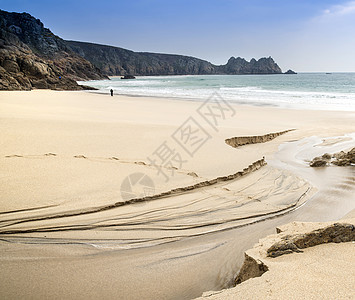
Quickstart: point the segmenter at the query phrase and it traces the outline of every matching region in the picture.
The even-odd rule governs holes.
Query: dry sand
[[[354,136],[343,136],[355,132],[354,112],[304,111],[233,105],[234,116],[227,115],[214,129],[197,113],[201,103],[152,98],[116,96],[79,92],[32,91],[28,92],[0,92],[0,249],[1,279],[0,296],[8,298],[77,298],[117,297],[130,299],[177,298],[191,298],[201,295],[203,291],[229,286],[242,261],[242,253],[276,226],[294,219],[327,221],[339,218],[354,208],[351,191],[354,187],[354,170],[331,169],[338,179],[332,178],[327,171],[308,170],[305,160],[313,158],[313,152],[354,146]],[[195,119],[209,138],[191,158],[171,136],[190,117]],[[294,161],[295,157],[275,156],[279,146],[284,142],[299,141],[292,149],[301,148],[318,138],[320,146],[310,150],[308,156],[301,152],[300,166],[293,166],[298,170],[279,167],[286,161]],[[145,174],[154,184],[154,190],[134,190],[142,202],[136,203],[127,202],[130,197],[120,191],[126,177],[135,173]],[[162,170],[170,177],[168,181],[148,159],[164,142],[184,159],[183,164],[165,165]],[[261,136],[290,129],[296,129],[267,142],[233,148],[225,143],[226,139],[243,136]],[[268,165],[254,164],[258,170],[245,169],[265,156]],[[326,192],[325,205],[314,196]],[[167,193],[153,200],[143,196],[161,193]],[[333,197],[324,187],[336,189]],[[340,196],[342,203],[335,203],[334,198]]]

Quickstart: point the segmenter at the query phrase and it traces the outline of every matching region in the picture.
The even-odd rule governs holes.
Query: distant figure
[[[111,89],[110,92],[111,96],[113,96],[113,89]]]

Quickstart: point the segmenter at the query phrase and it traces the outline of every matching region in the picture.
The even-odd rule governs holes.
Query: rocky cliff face
[[[211,63],[197,58],[179,55],[163,54],[139,52],[135,52],[121,48],[96,44],[72,41],[66,41],[67,45],[78,54],[89,61],[101,70],[103,74],[110,76],[119,75],[128,75],[126,74],[147,76],[152,75],[181,75],[214,74],[216,73],[215,68]]]
[[[73,52],[62,39],[53,34],[49,29],[45,28],[39,20],[26,13],[11,13],[0,10],[0,90],[29,90],[33,88],[43,88],[73,90],[83,89],[83,87],[78,85],[75,80],[103,79],[106,78],[96,67],[82,57]]]
[[[280,68],[274,61],[271,57],[258,59],[258,61],[253,58],[248,63],[245,59],[238,57],[237,58],[231,57],[228,61],[226,65],[221,66],[220,65],[218,69],[220,74],[278,74],[282,73]]]
[[[231,57],[226,65],[217,66],[210,63],[210,62],[193,57],[178,55],[151,53],[139,52],[135,52],[121,48],[82,42],[70,41],[66,41],[68,47],[100,69],[103,74],[110,76],[126,75],[126,74],[146,76],[153,75],[194,75],[217,74],[228,74],[232,75],[243,74],[281,74],[282,72],[280,68],[271,57],[267,58],[262,58],[257,61],[253,59],[249,62],[242,58],[237,58]]]
[[[135,52],[121,48],[82,42],[66,41],[55,35],[48,29],[44,27],[41,21],[26,13],[11,13],[0,10],[0,90],[29,90],[33,88],[75,90],[84,88],[77,84],[75,80],[95,80],[104,79],[108,76],[121,75],[192,75],[215,74],[280,74],[281,70],[271,57],[267,58],[262,58],[257,61],[253,59],[249,62],[244,59],[231,57],[226,65],[216,66],[207,61],[193,57],[177,55],[139,52]]]

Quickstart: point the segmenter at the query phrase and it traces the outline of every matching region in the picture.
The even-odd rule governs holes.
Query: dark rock
[[[124,75],[124,76],[120,78],[122,79],[135,79],[136,77],[132,75]]]
[[[101,72],[89,62],[71,50],[62,39],[56,36],[37,19],[26,13],[11,13],[0,10],[0,90],[29,90],[33,88],[48,89],[73,90],[79,90],[84,88],[76,83],[76,80],[103,79],[108,77],[101,74]]]
[[[228,61],[226,65],[218,67],[218,73],[227,74],[232,74],[230,75],[237,74],[278,74],[282,73],[280,68],[274,61],[271,57],[267,58],[262,58],[257,61],[253,59],[249,62],[242,58],[238,57],[237,58],[231,57]]]
[[[310,162],[310,166],[313,167],[323,167],[327,165],[328,164],[328,160],[321,157],[317,157],[315,158]]]
[[[297,74],[297,73],[290,69],[283,74]]]
[[[348,152],[346,153],[342,151],[339,153],[334,154],[333,156],[335,159],[332,163],[339,166],[344,166],[355,165],[355,147]]]
[[[347,166],[351,165],[351,160],[349,159],[338,159],[338,160],[331,162],[335,165],[340,166]]]
[[[317,157],[313,159],[310,163],[311,168],[312,167],[323,167],[327,165],[330,162],[335,165],[340,166],[346,166],[355,165],[355,148],[354,148],[347,153],[343,151],[333,154],[333,155],[326,153],[321,156],[323,157]]]
[[[328,160],[329,160],[333,157],[328,153],[326,153],[322,155],[322,158]]]
[[[339,151],[341,152],[335,153],[331,156],[336,159],[340,159],[346,155],[347,154],[343,151]]]
[[[320,157],[316,157],[310,162],[310,166],[313,167],[322,167],[327,166],[330,161],[332,157],[330,154],[326,153]]]

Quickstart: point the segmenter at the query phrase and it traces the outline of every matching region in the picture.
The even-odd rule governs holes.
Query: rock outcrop
[[[333,154],[333,155],[334,161],[333,159],[332,163],[338,166],[344,166],[355,165],[355,148],[354,148],[348,152],[347,153],[342,151],[338,153]]]
[[[72,51],[61,38],[55,35],[48,29],[44,27],[40,20],[36,19],[27,13],[11,13],[0,10],[0,90],[29,90],[33,88],[44,89],[77,90],[86,88],[77,84],[75,80],[103,79],[108,77],[102,75],[99,69],[83,58]]]
[[[298,74],[296,72],[290,69],[289,70],[284,73],[284,74],[288,74],[292,75],[293,74]]]
[[[226,65],[215,65],[207,61],[199,59],[194,57],[179,55],[139,52],[135,52],[117,47],[74,41],[66,41],[67,45],[74,51],[89,61],[101,70],[103,74],[110,76],[116,76],[129,74],[145,76],[154,75],[192,75],[225,74],[235,75],[246,74],[281,74],[282,72],[280,68],[271,57],[257,60],[253,59],[249,62],[242,58],[237,58],[231,57]]]
[[[331,159],[331,155],[327,154],[323,154],[325,155],[319,157],[315,157],[310,163],[310,166],[313,167],[323,167],[328,165]]]
[[[122,79],[135,79],[136,77],[132,75],[125,75],[120,78]]]
[[[354,148],[348,152],[341,151],[341,152],[333,154],[333,155],[326,153],[319,157],[315,157],[310,163],[311,168],[312,167],[324,167],[330,164],[331,163],[338,166],[346,166],[355,165],[355,148]]]
[[[232,74],[230,75],[239,74],[281,74],[282,72],[280,68],[274,61],[271,57],[265,58],[260,58],[258,61],[253,58],[248,62],[244,59],[239,57],[235,58],[236,57],[231,57],[228,61],[226,65],[218,66],[216,71],[220,74]]]

